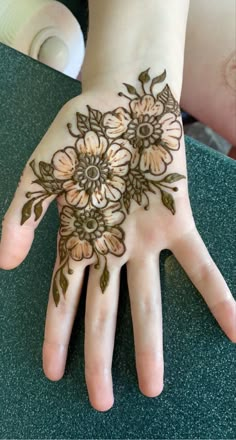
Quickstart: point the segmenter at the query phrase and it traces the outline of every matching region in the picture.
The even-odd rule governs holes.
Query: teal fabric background
[[[160,439],[236,439],[235,347],[223,334],[201,298],[169,251],[163,252],[161,261],[165,362],[165,390],[159,398],[149,399],[140,394],[137,383],[134,359],[132,327],[125,269],[122,274],[119,309],[113,367],[115,406],[108,413],[98,413],[90,407],[85,386],[83,348],[85,290],[74,326],[65,376],[59,383],[53,383],[47,380],[42,371],[41,353],[49,285],[55,256],[58,219],[54,204],[37,230],[35,241],[28,257],[20,267],[10,272],[0,271],[1,335],[0,391],[1,395],[0,438],[8,439],[74,439],[78,438],[117,439],[151,438]],[[2,219],[10,202],[25,163],[63,104],[81,91],[79,83],[0,44],[0,214]],[[236,237],[235,162],[187,138],[186,142],[191,202],[197,225],[210,251],[223,273],[231,289],[235,289],[235,261]]]

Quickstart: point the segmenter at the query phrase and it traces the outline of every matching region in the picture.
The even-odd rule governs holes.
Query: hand
[[[163,355],[160,281],[158,260],[161,249],[170,248],[203,297],[223,330],[232,341],[236,343],[235,302],[223,278],[206,249],[195,227],[188,196],[183,131],[178,103],[167,84],[163,85],[166,78],[165,71],[153,79],[148,69],[139,75],[139,87],[126,84],[119,96],[101,94],[99,90],[84,94],[67,103],[62,109],[28,162],[12,203],[5,216],[0,251],[0,264],[2,268],[10,269],[20,264],[26,256],[32,244],[35,229],[52,201],[57,198],[60,217],[60,228],[58,236],[58,253],[53,275],[47,312],[43,350],[43,365],[46,376],[52,380],[60,380],[64,373],[69,341],[82,287],[85,267],[90,266],[86,303],[85,330],[85,373],[90,401],[93,407],[101,411],[109,409],[113,403],[111,368],[119,291],[120,267],[126,263],[135,342],[136,364],[140,389],[143,394],[152,397],[161,393],[163,386]]]

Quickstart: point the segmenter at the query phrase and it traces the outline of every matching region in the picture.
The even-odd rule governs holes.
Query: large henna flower
[[[94,207],[101,208],[105,207],[109,201],[115,202],[120,199],[125,190],[125,183],[123,178],[128,172],[131,155],[126,147],[129,147],[129,141],[123,142],[121,146],[118,139],[109,146],[106,138],[98,135],[92,131],[88,131],[83,138],[79,139],[76,144],[76,148],[68,147],[55,153],[52,160],[54,168],[54,175],[56,179],[64,181],[63,186],[68,204],[82,208],[84,208],[90,201]]]
[[[101,210],[95,209],[86,209],[80,210],[67,206],[63,207],[60,218],[61,220],[60,234],[66,241],[66,247],[71,257],[75,260],[81,260],[84,258],[91,258],[94,252],[104,255],[110,253],[117,256],[121,256],[125,251],[125,246],[123,242],[124,233],[119,226],[123,221],[125,216],[120,210],[120,203],[115,203]]]

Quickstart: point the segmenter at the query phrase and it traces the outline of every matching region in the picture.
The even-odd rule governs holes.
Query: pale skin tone
[[[224,332],[232,342],[236,342],[236,304],[220,272],[209,254],[196,229],[188,197],[187,178],[178,182],[179,191],[175,194],[176,214],[172,215],[162,204],[159,195],[150,194],[150,210],[146,211],[133,202],[130,214],[122,225],[126,235],[125,241],[126,251],[122,257],[107,255],[110,271],[110,281],[105,293],[101,294],[99,283],[100,272],[94,268],[95,257],[80,261],[72,261],[71,267],[74,271],[71,276],[66,298],[62,296],[57,308],[50,290],[45,329],[45,337],[43,347],[43,366],[45,374],[50,380],[55,381],[63,377],[72,327],[80,297],[85,267],[89,265],[90,269],[87,291],[85,321],[85,376],[91,406],[100,411],[106,411],[112,407],[114,400],[111,369],[119,292],[120,266],[127,264],[128,282],[134,333],[137,372],[140,391],[146,396],[154,397],[162,392],[164,382],[161,298],[159,270],[159,256],[162,249],[170,248],[206,302]],[[143,1],[130,1],[128,9],[126,1],[99,1],[91,0],[90,5],[90,30],[86,58],[83,71],[83,94],[68,102],[62,109],[29,160],[49,162],[55,152],[71,143],[71,137],[65,125],[72,120],[76,112],[86,113],[86,104],[105,113],[120,106],[127,108],[127,100],[117,95],[123,82],[130,83],[136,86],[137,75],[150,65],[154,74],[160,74],[165,68],[168,73],[168,82],[175,97],[179,102],[181,89],[185,30],[189,1],[173,1],[172,13],[162,1],[149,1],[149,13],[143,11]],[[26,192],[31,190],[33,175],[31,168],[27,165],[12,203],[5,216],[0,249],[0,266],[5,269],[12,269],[22,262],[30,249],[38,223],[31,217],[23,226],[19,225]],[[174,153],[174,159],[168,169],[169,173],[177,172],[187,177],[184,141],[182,137],[180,149]],[[162,14],[158,26],[153,18],[158,12]],[[44,213],[54,197],[43,202]],[[59,212],[64,202],[59,198]],[[144,29],[144,14],[148,15]],[[54,274],[58,267],[57,258]],[[110,41],[109,47],[104,41]],[[116,56],[111,56],[115,49]]]

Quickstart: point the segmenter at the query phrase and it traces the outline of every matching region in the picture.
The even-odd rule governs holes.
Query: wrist
[[[158,75],[166,69],[167,73],[167,80],[178,100],[181,93],[185,34],[188,9],[188,0],[178,0],[172,1],[167,6],[158,0],[149,0],[146,10],[142,0],[130,0],[128,7],[126,0],[99,0],[101,1],[90,0],[90,21],[85,60],[82,70],[82,85],[83,91],[95,89],[110,91],[118,91],[122,82],[133,83],[140,72],[150,67],[154,75]]]

